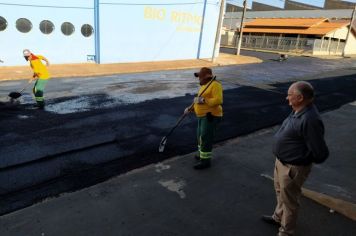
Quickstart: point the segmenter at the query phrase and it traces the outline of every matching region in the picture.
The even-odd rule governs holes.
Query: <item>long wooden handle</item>
[[[32,83],[33,79],[30,79],[26,85],[19,93],[21,93]]]
[[[173,133],[173,132],[180,124],[188,114],[183,114],[178,120],[175,125],[166,136],[167,137]],[[209,83],[205,89],[199,94],[198,93],[198,97],[201,97],[212,83],[216,78],[216,76],[214,76],[212,80]],[[190,110],[194,107],[194,103],[192,103],[188,109],[189,110]]]

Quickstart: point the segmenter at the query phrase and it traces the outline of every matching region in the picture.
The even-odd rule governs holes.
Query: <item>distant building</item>
[[[325,6],[320,7],[300,2],[299,0],[284,0],[285,2],[284,6],[285,7],[281,8],[268,4],[268,1],[265,1],[265,3],[263,3],[252,0],[252,8],[247,10],[254,11],[271,11],[282,10],[280,11],[287,10],[305,10],[328,9],[353,9],[355,4],[355,3],[345,0],[325,0],[324,5]],[[233,4],[228,1],[226,9],[226,12],[237,12],[242,11],[242,7],[237,6]]]
[[[347,10],[342,12],[318,11],[313,10],[311,11],[303,11],[305,14],[295,13],[301,11],[291,11],[289,15],[285,10],[283,15],[275,12],[248,12],[246,22],[244,25],[244,32],[242,40],[242,47],[260,50],[266,50],[279,51],[318,55],[341,55],[344,49],[347,54],[351,55],[356,54],[356,24],[353,24],[349,40],[346,45],[346,37],[350,24],[350,20],[346,17],[351,15],[351,11]],[[233,19],[233,14],[230,14],[224,21],[224,29],[221,40],[221,45],[223,45],[235,47],[238,37],[239,30],[238,28],[240,20],[238,17]],[[304,17],[313,12],[316,13],[314,17]],[[333,15],[338,17],[324,17],[320,15]],[[228,26],[237,25],[232,28]],[[236,16],[239,14],[234,14]]]
[[[325,0],[324,7],[326,9],[353,9],[355,5],[356,4],[351,2],[340,0]]]
[[[311,10],[320,9],[322,8],[318,7],[311,5],[305,4],[295,1],[289,0],[285,0],[285,3],[284,10]]]
[[[232,4],[227,3],[226,6],[226,12],[239,12],[243,10],[243,8]]]
[[[284,9],[280,8],[266,4],[261,3],[257,2],[252,2],[252,6],[251,11],[269,11],[282,10]]]
[[[267,18],[318,18],[341,19],[349,19],[352,14],[352,9],[344,9],[332,10],[328,10],[298,10],[278,11],[280,10],[272,11],[248,11],[246,15],[246,19]],[[232,13],[226,13],[224,20],[229,21],[232,19],[240,19],[243,13],[240,12],[236,12]]]
[[[350,19],[352,13],[352,9],[341,9],[337,10],[304,10],[274,11],[247,11],[246,16],[245,22],[251,21],[255,19],[264,18],[316,18],[341,19]],[[227,12],[224,18],[223,25],[226,30],[235,31],[240,27],[240,22],[242,14],[241,12]]]

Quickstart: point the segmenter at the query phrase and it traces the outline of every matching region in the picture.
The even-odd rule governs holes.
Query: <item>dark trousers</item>
[[[197,137],[198,141],[198,147],[199,155],[201,159],[210,159],[212,156],[212,152],[214,139],[216,134],[217,127],[220,122],[222,118],[221,117],[211,116],[210,114],[210,117],[206,116],[202,117],[198,117]]]
[[[33,92],[36,101],[39,106],[44,106],[44,90],[46,85],[48,81],[49,80],[42,79],[38,78],[40,79],[37,79],[33,88]]]

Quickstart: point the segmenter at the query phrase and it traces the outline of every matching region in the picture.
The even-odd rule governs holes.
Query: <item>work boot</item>
[[[260,218],[266,223],[280,227],[281,226],[280,222],[276,221],[272,216],[266,215],[264,215]]]
[[[31,108],[30,106],[30,109],[37,110],[44,110],[44,104],[36,104],[38,103],[34,104]]]
[[[44,101],[40,101],[42,102],[37,102],[37,105],[38,109],[43,110],[44,110],[45,105]]]
[[[44,110],[44,105],[40,104],[35,104],[33,107],[33,109]]]
[[[194,165],[194,169],[199,170],[205,169],[210,167],[211,165],[210,159],[201,159],[197,162],[198,163]]]

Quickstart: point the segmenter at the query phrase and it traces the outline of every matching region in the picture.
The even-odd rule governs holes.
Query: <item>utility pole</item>
[[[241,17],[240,32],[238,42],[236,55],[240,55],[241,46],[242,42],[243,32],[243,28],[244,20],[247,8],[247,0],[244,0],[243,5],[244,9],[243,7],[242,19]]]
[[[356,7],[356,2],[352,13],[352,14],[350,22],[350,27],[349,27],[345,42],[345,44],[342,55],[344,58],[346,54],[346,46],[348,45],[350,34],[352,29],[353,23],[355,17]]]
[[[224,15],[225,9],[225,0],[221,0],[220,10],[218,22],[217,27],[216,35],[213,52],[212,58],[212,62],[215,62],[216,58],[217,51],[216,53],[216,51],[220,49],[220,48],[221,30],[223,22]]]
[[[95,28],[94,32],[95,36],[94,38],[95,48],[95,62],[99,65],[101,61],[100,56],[101,55],[100,50],[100,20],[99,22],[100,16],[99,17],[100,10],[99,8],[100,4],[99,0],[94,0],[94,22]]]
[[[207,4],[207,0],[205,0],[204,3],[202,16],[201,29],[200,28],[199,42],[198,46],[197,59],[200,59],[201,48],[202,44],[203,31],[204,29],[205,17]]]

